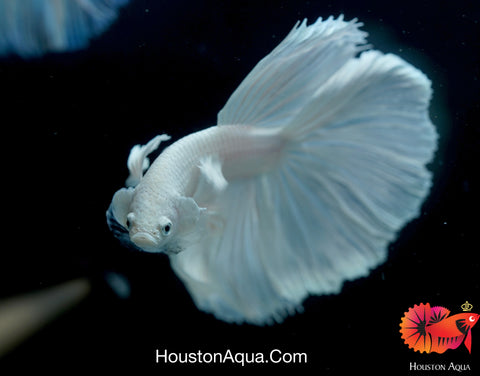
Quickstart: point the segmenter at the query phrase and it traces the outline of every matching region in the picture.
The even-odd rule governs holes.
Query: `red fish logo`
[[[471,354],[472,335],[471,330],[478,320],[480,315],[469,312],[465,312],[449,316],[450,310],[440,306],[431,307],[429,303],[425,304],[421,303],[408,310],[402,318],[400,326],[401,337],[408,346],[416,351],[431,353],[431,352],[442,353],[449,349],[456,349],[463,343]],[[472,306],[467,302],[461,307],[465,311],[469,311]]]

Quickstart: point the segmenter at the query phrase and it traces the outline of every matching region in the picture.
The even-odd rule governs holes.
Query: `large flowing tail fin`
[[[340,256],[343,252],[347,260],[352,252],[359,253],[365,260],[364,264],[350,263],[352,276],[365,274],[367,267],[374,266],[384,259],[388,243],[394,239],[398,230],[419,214],[421,205],[430,188],[431,175],[425,166],[431,159],[436,147],[436,132],[429,119],[428,109],[431,93],[429,80],[419,71],[395,55],[384,55],[376,51],[367,51],[343,66],[324,84],[319,88],[312,99],[285,127],[284,132],[292,141],[286,161],[290,166],[291,174],[310,184],[307,191],[317,205],[316,211],[321,212],[324,205],[336,207],[332,218],[338,221],[336,229],[324,238],[329,240],[323,247],[334,249],[338,247],[338,236],[351,246],[344,246],[336,252]],[[300,201],[307,197],[305,193],[296,195]]]
[[[279,46],[259,63],[237,89],[219,114],[219,124],[247,124],[255,126],[280,128],[287,141],[284,155],[277,169],[251,179],[230,182],[216,202],[216,214],[224,219],[222,231],[209,234],[190,249],[171,258],[173,267],[186,284],[198,306],[227,321],[246,321],[260,324],[280,320],[297,309],[308,294],[338,293],[344,281],[367,275],[372,268],[385,260],[388,246],[402,226],[417,215],[430,186],[431,175],[424,165],[431,159],[436,147],[436,133],[428,117],[428,107],[431,95],[430,82],[422,73],[398,57],[367,50],[357,57],[365,42],[365,33],[358,30],[359,23],[330,19],[307,26],[305,22],[295,28]]]

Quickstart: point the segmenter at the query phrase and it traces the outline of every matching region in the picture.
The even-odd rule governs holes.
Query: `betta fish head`
[[[192,198],[163,196],[149,197],[151,192],[139,190],[130,188],[120,189],[114,196],[107,214],[107,218],[110,229],[125,245],[139,249],[146,252],[174,254],[180,252],[184,247],[182,246],[184,238],[189,234],[198,220],[201,210]]]
[[[478,322],[480,315],[478,314],[467,312],[463,312],[465,313],[460,313],[453,316],[456,320],[455,320],[457,328],[459,329],[461,333],[466,334],[467,334],[472,327]]]
[[[470,354],[471,353],[472,337],[471,329],[472,329],[474,325],[478,322],[480,316],[479,314],[464,312],[466,313],[458,314],[462,317],[456,321],[457,327],[463,334],[466,334],[465,338],[464,343]]]
[[[465,321],[465,325],[466,325],[471,328],[478,322],[480,316],[479,314],[471,313],[466,313],[465,316],[466,316]]]

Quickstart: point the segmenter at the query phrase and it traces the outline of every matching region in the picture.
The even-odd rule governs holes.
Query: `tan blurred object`
[[[57,317],[83,300],[89,293],[91,285],[88,279],[84,278],[80,278],[63,283],[53,287],[0,301],[0,357],[1,357],[23,341]]]

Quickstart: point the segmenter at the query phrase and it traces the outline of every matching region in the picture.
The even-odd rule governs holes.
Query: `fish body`
[[[208,159],[215,159],[221,169],[217,173],[222,175],[228,181],[251,177],[269,171],[278,161],[286,142],[280,131],[276,129],[264,129],[246,125],[234,126],[211,127],[184,137],[166,149],[154,162],[138,185],[138,194],[141,195],[145,188],[154,185],[161,190],[174,192],[179,195],[191,197],[195,195],[199,177],[199,173],[203,172],[205,176],[210,174],[201,169]]]
[[[431,353],[431,352],[442,353],[449,349],[456,349],[463,343],[471,354],[472,337],[471,330],[478,320],[480,315],[475,313],[465,312],[450,316],[450,311],[442,306],[430,307],[430,303],[422,304],[412,307],[406,312],[401,324],[401,330],[402,336],[409,347],[417,351]]]
[[[460,313],[446,318],[441,321],[427,326],[426,331],[432,338],[432,352],[442,353],[449,349],[456,349],[463,341],[470,354],[471,352],[471,328],[477,323],[479,316],[478,314],[470,313]]]
[[[256,66],[235,91],[218,115],[217,125],[184,137],[163,150],[150,167],[148,155],[171,137],[164,135],[157,136],[145,145],[133,146],[127,162],[130,174],[125,187],[116,192],[106,215],[109,227],[122,242],[148,252],[162,252],[169,255],[172,268],[185,284],[199,308],[229,322],[247,322],[260,325],[281,321],[288,315],[301,309],[301,303],[308,294],[338,293],[344,281],[367,275],[369,270],[385,260],[387,247],[405,223],[418,215],[420,206],[431,187],[431,175],[425,166],[431,159],[436,148],[436,132],[427,114],[431,94],[430,81],[419,71],[395,55],[366,50],[366,34],[358,29],[361,24],[331,17],[308,26],[305,21],[297,24],[282,42]]]
[[[154,162],[135,188],[135,192],[130,205],[130,211],[127,215],[129,235],[133,243],[139,248],[148,252],[178,253],[183,247],[179,242],[162,242],[162,237],[169,241],[175,232],[189,233],[192,226],[196,226],[202,210],[214,213],[216,199],[226,187],[228,181],[233,182],[237,180],[251,178],[267,172],[278,163],[284,149],[286,141],[278,129],[265,129],[248,126],[215,126],[186,136],[166,149]],[[162,221],[172,223],[168,239],[162,236]],[[163,208],[161,218],[157,214],[159,206]],[[144,161],[139,161],[137,165],[142,165]],[[130,159],[136,159],[135,154]]]

